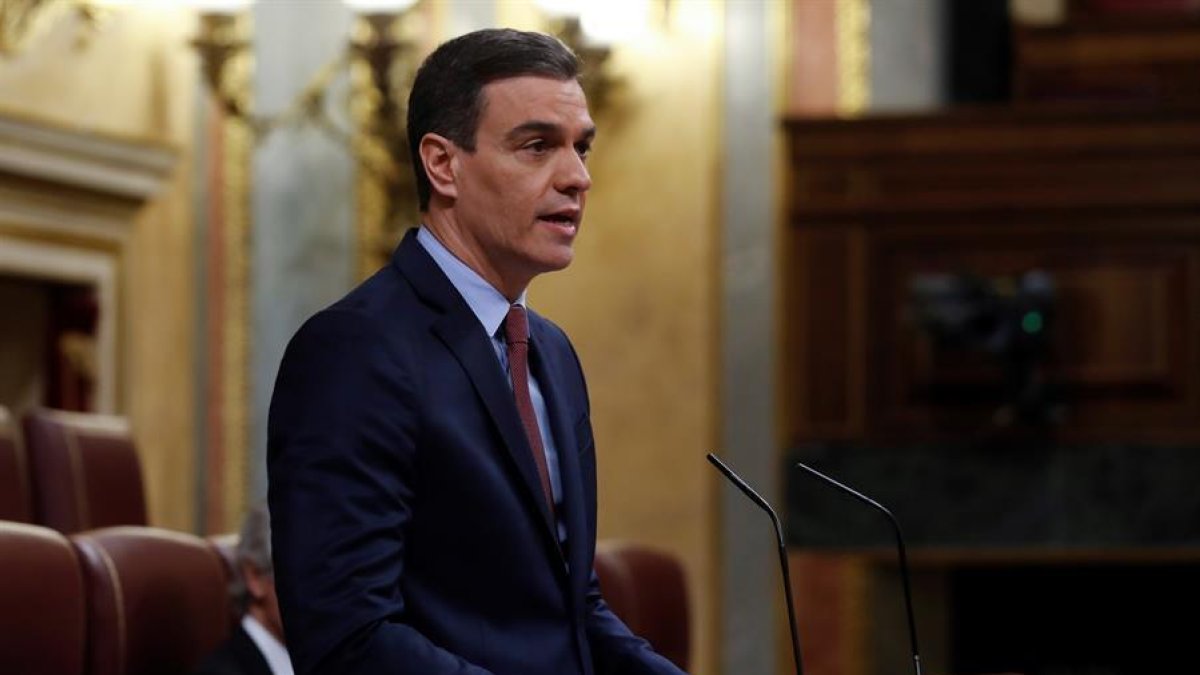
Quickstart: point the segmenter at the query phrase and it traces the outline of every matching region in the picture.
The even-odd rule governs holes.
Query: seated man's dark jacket
[[[200,666],[190,675],[272,675],[269,665],[259,649],[239,623],[233,629],[230,637],[202,662]]]
[[[530,311],[530,365],[545,398],[559,459],[566,544],[561,549],[506,375],[479,320],[417,240],[410,230],[389,264],[334,305],[309,319],[289,344],[276,383],[269,419],[269,494],[278,592],[293,663],[298,674],[327,673],[508,675],[677,674],[681,672],[627,630],[602,601],[593,569],[596,518],[595,457],[584,376],[572,346],[560,328]]]

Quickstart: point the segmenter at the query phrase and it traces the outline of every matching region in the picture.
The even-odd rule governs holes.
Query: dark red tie
[[[504,329],[508,361],[516,405],[530,445],[551,514],[554,514],[554,502],[550,478],[539,426],[530,394],[528,379],[528,324],[525,308],[515,304],[510,306],[504,325]]]

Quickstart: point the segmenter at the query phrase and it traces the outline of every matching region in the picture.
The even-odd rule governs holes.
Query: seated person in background
[[[234,602],[242,617],[229,638],[200,665],[193,675],[293,675],[293,670],[283,639],[282,623],[277,602],[272,565],[270,519],[265,505],[258,505],[249,511],[243,522],[236,551],[236,572],[231,587]]]

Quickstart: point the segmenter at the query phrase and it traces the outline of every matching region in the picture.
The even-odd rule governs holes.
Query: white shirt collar
[[[480,275],[451,253],[425,226],[421,226],[417,235],[418,240],[434,260],[475,314],[489,336],[496,335],[509,310],[510,303],[504,296]],[[523,292],[514,304],[526,305],[526,292]]]
[[[273,675],[294,675],[293,668],[287,651],[283,644],[258,621],[248,613],[242,616],[241,626],[263,655]]]

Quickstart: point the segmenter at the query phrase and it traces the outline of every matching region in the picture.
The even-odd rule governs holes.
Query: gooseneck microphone
[[[916,627],[913,610],[905,544],[900,526],[897,520],[891,512],[881,504],[844,484],[798,461],[796,466],[834,487],[883,513],[893,526],[898,548],[900,567],[908,624],[911,647],[912,657],[916,675],[922,675],[921,662],[919,654]]]
[[[706,457],[720,472],[754,503],[767,512],[774,526],[777,539],[780,564],[783,577],[792,648],[797,675],[803,675],[799,641],[796,624],[791,583],[784,538],[780,521],[776,514],[767,501],[756,492],[739,476],[716,456],[709,452]]]

